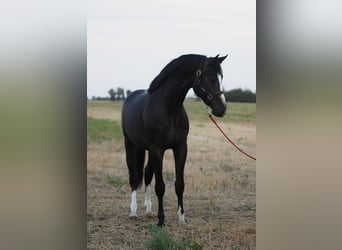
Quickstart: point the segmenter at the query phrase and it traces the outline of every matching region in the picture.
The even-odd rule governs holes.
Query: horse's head
[[[197,70],[193,86],[193,89],[196,95],[202,99],[207,106],[211,108],[212,114],[219,117],[224,117],[226,110],[226,101],[222,90],[221,89],[221,81],[223,77],[222,70],[220,65],[227,56],[221,57],[220,58],[218,54],[216,57],[207,58],[202,68]]]

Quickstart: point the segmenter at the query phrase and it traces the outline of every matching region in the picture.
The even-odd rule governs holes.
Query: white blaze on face
[[[222,76],[219,74],[217,74],[218,81],[219,83],[220,89],[223,93],[222,86]],[[221,100],[224,105],[226,104],[226,100],[224,94],[221,94],[220,97]]]
[[[217,76],[220,87],[221,88],[222,81],[222,77],[218,72]]]
[[[147,187],[146,185],[145,198],[146,214],[148,214],[152,213],[151,207],[152,207],[151,197],[150,190],[151,188],[149,184]]]
[[[131,194],[131,206],[130,204],[131,212],[130,217],[137,217],[136,211],[137,211],[136,195],[136,191],[133,191]]]
[[[221,94],[220,97],[223,104],[226,105],[226,100],[224,94]]]

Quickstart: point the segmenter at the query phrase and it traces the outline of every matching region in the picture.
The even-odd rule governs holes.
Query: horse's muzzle
[[[224,117],[226,113],[226,102],[220,98],[217,98],[212,101],[211,110],[212,108],[212,114],[217,117]]]
[[[212,112],[213,115],[217,117],[224,117],[226,113],[226,108],[224,108],[224,109],[220,111],[214,110]]]

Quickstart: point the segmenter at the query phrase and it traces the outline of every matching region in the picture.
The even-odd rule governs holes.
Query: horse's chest
[[[149,128],[150,140],[151,144],[159,145],[165,148],[170,148],[174,145],[185,140],[186,140],[187,136],[189,130],[187,125],[185,124],[178,124],[174,122],[169,122],[171,123],[166,123],[161,126],[157,126]]]

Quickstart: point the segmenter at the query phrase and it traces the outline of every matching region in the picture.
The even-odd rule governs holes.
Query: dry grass
[[[197,121],[190,121],[191,127],[188,139],[188,156],[185,168],[185,180],[184,207],[187,224],[179,226],[178,223],[176,195],[174,191],[174,164],[171,150],[166,152],[164,160],[164,180],[166,184],[166,190],[164,198],[165,220],[165,227],[175,239],[180,240],[185,236],[201,245],[206,249],[256,249],[256,180],[255,171],[256,163],[239,153],[223,139],[216,128],[209,122]],[[138,218],[134,220],[129,219],[130,189],[128,182],[128,172],[125,161],[123,139],[112,139],[114,140],[88,145],[88,183],[87,226],[88,240],[87,244],[89,249],[144,249],[144,242],[149,236],[146,225],[158,223],[156,216],[150,218],[144,217],[144,187],[137,191]],[[221,123],[222,127],[232,138],[236,142],[253,155],[256,155],[256,129],[255,124]],[[120,119],[118,112],[100,106],[88,111],[88,116],[115,120]],[[157,205],[157,197],[153,192],[152,199],[152,210],[156,213]]]

